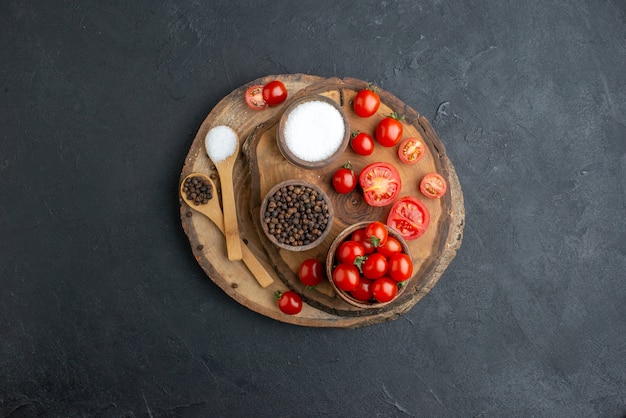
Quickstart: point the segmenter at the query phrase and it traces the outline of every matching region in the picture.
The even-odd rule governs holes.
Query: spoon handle
[[[245,244],[240,239],[240,247],[242,251],[242,260],[257,281],[261,287],[265,288],[271,285],[275,281],[257,258]],[[222,234],[225,232],[223,216],[219,206],[208,207],[210,206],[202,206],[188,205],[204,215],[212,221]]]
[[[243,262],[255,278],[261,287],[265,288],[272,284],[274,280],[257,258],[244,243],[240,239],[240,245],[242,252],[242,260]],[[211,216],[205,213],[213,222],[223,234],[225,230],[222,216]]]
[[[219,166],[218,169],[221,180],[222,199],[224,218],[224,234],[226,238],[227,250],[229,261],[242,260],[242,248],[239,233],[234,192],[233,187],[232,172],[229,170],[219,170]]]

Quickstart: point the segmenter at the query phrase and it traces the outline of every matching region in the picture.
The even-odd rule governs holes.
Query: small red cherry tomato
[[[357,154],[365,156],[370,155],[373,153],[375,145],[373,138],[368,134],[360,131],[356,131],[351,134],[351,141],[350,143],[351,147]]]
[[[341,168],[336,171],[333,176],[332,181],[333,186],[336,191],[341,194],[346,194],[352,191],[356,187],[357,183],[357,177],[349,162]]]
[[[263,92],[263,85],[253,85],[248,88],[245,93],[245,100],[248,107],[254,110],[262,110],[268,107],[268,103],[264,100],[262,92]]]
[[[376,91],[376,89],[370,85],[368,87],[359,91],[355,97],[353,101],[353,109],[356,114],[361,117],[370,117],[376,113],[380,105],[380,98]]]
[[[371,300],[373,296],[372,292],[372,288],[373,280],[362,277],[359,282],[358,286],[353,290],[349,292],[351,296],[360,301],[366,302]]]
[[[341,243],[338,247],[336,253],[336,257],[339,263],[344,263],[353,264],[358,257],[363,257],[365,254],[365,249],[362,243],[357,242],[352,240],[348,240]]]
[[[421,181],[419,187],[422,194],[429,198],[433,199],[437,199],[441,197],[446,193],[447,189],[447,183],[443,177],[439,174],[435,172],[432,172],[425,175]]]
[[[353,232],[352,237],[351,235],[351,240],[358,242],[362,244],[365,250],[365,255],[370,254],[374,252],[376,248],[373,246],[371,241],[367,238],[364,227]]]
[[[302,309],[303,305],[301,297],[297,293],[293,291],[289,291],[283,292],[277,291],[275,294],[276,298],[278,298],[278,305],[280,310],[284,313],[290,315],[294,315],[300,313]]]
[[[385,225],[381,222],[377,221],[373,221],[368,224],[365,228],[365,234],[367,238],[372,244],[375,247],[377,247],[384,244],[388,238],[388,231]]]
[[[388,262],[386,258],[382,254],[378,253],[374,253],[369,255],[365,259],[362,264],[362,269],[363,275],[367,278],[371,279],[375,279],[379,278],[383,276],[387,273],[388,269]]]
[[[413,265],[412,261],[409,256],[405,253],[399,253],[392,256],[389,260],[389,266],[388,271],[391,278],[398,282],[402,282],[411,278],[413,271]]]
[[[273,80],[268,83],[263,87],[262,92],[262,96],[265,102],[270,106],[275,106],[280,104],[284,102],[287,98],[288,94],[287,90],[285,86],[281,81],[277,80]]]
[[[358,285],[360,280],[360,273],[357,267],[353,264],[341,263],[333,270],[332,279],[335,285],[340,289],[346,291],[351,291],[355,289]]]
[[[388,277],[381,277],[383,278],[376,279],[372,285],[372,291],[374,299],[381,303],[388,302],[394,299],[397,294],[397,282],[392,279]]]
[[[408,138],[402,141],[398,149],[398,155],[401,161],[406,164],[415,164],[424,156],[425,152],[425,147],[424,142],[417,138]]]
[[[403,126],[401,121],[405,118],[393,113],[390,116],[386,117],[379,122],[376,128],[375,135],[377,141],[382,145],[386,147],[390,147],[396,145],[401,140],[403,133]]]
[[[324,267],[321,261],[317,259],[307,259],[301,263],[298,274],[300,280],[304,285],[309,286],[315,286],[322,282],[325,277]]]
[[[403,250],[402,244],[393,236],[389,235],[387,239],[384,244],[380,245],[377,249],[377,251],[386,257],[389,258],[395,254],[401,253]]]

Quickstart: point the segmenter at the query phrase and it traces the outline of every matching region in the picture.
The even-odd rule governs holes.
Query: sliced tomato
[[[400,192],[402,187],[402,183],[400,175],[398,171],[392,164],[384,162],[375,162],[365,167],[361,172],[359,178],[359,182],[363,190],[365,201],[372,206],[386,206],[392,203],[396,199]]]
[[[251,109],[256,110],[262,110],[268,107],[267,103],[263,97],[263,85],[252,85],[246,90],[245,95],[245,99],[246,103]]]
[[[422,202],[415,198],[410,196],[406,196],[397,201],[392,207],[387,219],[387,225],[398,231],[405,240],[411,240],[416,239],[423,235],[427,229],[430,221],[430,215],[428,210]]]
[[[406,164],[412,164],[416,163],[424,156],[426,148],[422,140],[418,138],[408,138],[402,141],[398,149],[398,155],[401,161]]]
[[[429,198],[433,199],[437,199],[441,197],[446,193],[447,189],[447,183],[443,177],[439,174],[435,172],[432,172],[425,175],[421,181],[419,187],[422,194]]]

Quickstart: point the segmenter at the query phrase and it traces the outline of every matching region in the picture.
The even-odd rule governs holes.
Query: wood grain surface
[[[231,92],[214,107],[200,127],[185,160],[180,179],[194,172],[208,174],[219,185],[219,177],[214,164],[209,159],[204,148],[204,139],[210,128],[225,124],[236,131],[241,141],[241,151],[235,163],[233,174],[241,239],[248,248],[275,277],[274,284],[262,289],[242,262],[228,260],[224,237],[211,221],[194,212],[181,200],[181,220],[195,258],[213,282],[239,303],[258,313],[280,321],[306,326],[341,327],[357,327],[391,320],[408,311],[433,288],[461,246],[465,215],[462,191],[455,171],[445,152],[445,147],[426,119],[389,92],[379,90],[382,103],[378,113],[369,118],[360,118],[351,110],[351,101],[357,91],[368,84],[362,80],[327,78],[301,74],[269,76],[255,80]],[[305,258],[319,258],[323,263],[332,240],[347,226],[364,220],[386,220],[390,207],[376,208],[366,204],[358,190],[344,196],[333,191],[330,181],[333,172],[349,160],[357,172],[373,161],[391,161],[399,170],[404,184],[400,196],[411,195],[423,201],[431,213],[431,223],[426,233],[420,238],[409,242],[415,270],[406,290],[395,302],[377,310],[364,310],[351,306],[335,295],[329,283],[323,283],[315,289],[308,289],[299,282],[296,272],[299,265]],[[387,148],[377,145],[372,156],[359,156],[348,148],[338,160],[323,169],[307,170],[289,164],[279,151],[276,141],[276,128],[283,109],[292,101],[306,95],[322,95],[333,99],[342,107],[350,122],[350,129],[373,133],[379,120],[393,111],[405,116],[403,138],[421,136],[428,147],[428,153],[416,165],[405,165],[399,162],[396,152],[397,147]],[[321,245],[308,251],[296,252],[282,250],[271,244],[261,231],[259,216],[261,201],[269,189],[278,182],[290,179],[304,179],[326,190],[333,203],[335,217],[330,234]],[[261,111],[251,110],[245,105],[244,94],[249,85],[266,83],[274,78],[284,82],[289,92],[289,98],[284,104]],[[419,194],[418,185],[424,174],[433,171],[441,173],[448,182],[448,193],[439,200],[427,199]],[[292,289],[301,294],[305,302],[304,310],[296,316],[283,315],[278,309],[273,293]]]

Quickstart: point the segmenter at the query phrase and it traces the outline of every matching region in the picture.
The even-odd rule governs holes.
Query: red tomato
[[[245,93],[245,99],[246,103],[251,109],[256,110],[262,110],[268,107],[267,102],[263,98],[263,85],[253,85],[248,88]]]
[[[398,240],[390,234],[384,244],[380,245],[377,249],[377,251],[386,257],[389,258],[395,254],[401,253],[404,250],[399,240]]]
[[[325,277],[324,267],[321,261],[317,259],[307,259],[301,263],[298,274],[300,280],[304,285],[309,286],[315,286],[322,282]]]
[[[400,175],[396,168],[389,163],[383,162],[375,162],[365,167],[360,174],[359,181],[364,193],[365,201],[372,206],[385,206],[391,204],[399,194],[402,187],[402,183]]]
[[[390,116],[386,117],[379,122],[376,128],[375,135],[377,141],[382,145],[386,147],[390,147],[396,145],[402,137],[403,131],[403,126],[401,122],[404,118],[392,113]]]
[[[370,254],[374,252],[375,248],[371,242],[366,235],[364,227],[355,231],[351,236],[351,240],[358,242],[362,244],[365,250],[365,255]]]
[[[351,147],[357,154],[366,156],[372,154],[374,150],[375,144],[373,138],[369,134],[358,131],[354,131],[351,136]]]
[[[367,238],[375,248],[385,243],[388,238],[388,231],[385,225],[381,222],[377,221],[373,221],[365,227],[365,233]]]
[[[374,253],[366,257],[362,264],[362,269],[363,275],[367,278],[371,279],[375,279],[379,278],[383,276],[387,273],[388,269],[388,262],[386,258],[382,254],[378,253]]]
[[[332,181],[333,186],[336,191],[341,194],[346,194],[352,191],[356,187],[357,183],[357,177],[349,162],[341,168],[336,171],[333,176]]]
[[[443,177],[439,173],[432,172],[425,175],[421,181],[419,187],[422,194],[429,198],[433,199],[437,199],[441,197],[446,193],[447,189],[447,183]]]
[[[358,257],[363,257],[365,254],[365,249],[362,243],[357,242],[352,240],[341,242],[341,244],[337,247],[336,256],[338,262],[343,263],[353,264]]]
[[[388,302],[394,299],[397,294],[398,289],[396,284],[397,282],[392,279],[388,277],[382,277],[374,281],[372,285],[372,291],[374,299],[381,303]]]
[[[263,87],[262,92],[262,96],[266,103],[270,106],[275,106],[280,104],[284,102],[287,98],[288,94],[287,90],[285,86],[282,82],[277,80],[273,80],[268,83]]]
[[[387,219],[387,225],[398,231],[405,240],[411,240],[416,239],[423,235],[429,225],[430,217],[429,211],[423,203],[414,197],[406,196],[399,200],[393,205],[391,210]]]
[[[424,155],[426,149],[424,143],[420,139],[416,138],[408,138],[402,141],[398,149],[398,155],[400,159],[403,163],[409,164],[413,164],[418,162]]]
[[[275,295],[278,299],[278,304],[279,308],[282,312],[286,314],[293,315],[297,314],[301,311],[303,306],[301,297],[297,293],[293,291],[287,291],[283,293],[277,291]]]
[[[351,291],[355,289],[358,285],[360,280],[360,273],[357,267],[353,264],[341,263],[333,270],[332,279],[336,286],[340,289],[346,291]]]
[[[369,85],[368,88],[360,90],[355,97],[353,101],[353,108],[356,114],[361,117],[370,117],[376,113],[380,105],[380,98],[375,89]]]
[[[372,288],[373,280],[368,279],[362,277],[359,282],[358,286],[353,290],[349,292],[351,296],[360,301],[366,302],[371,300],[373,296],[372,292]]]
[[[413,264],[411,258],[405,253],[399,253],[394,255],[388,260],[389,266],[388,271],[391,278],[398,282],[402,282],[411,278],[413,271]]]

